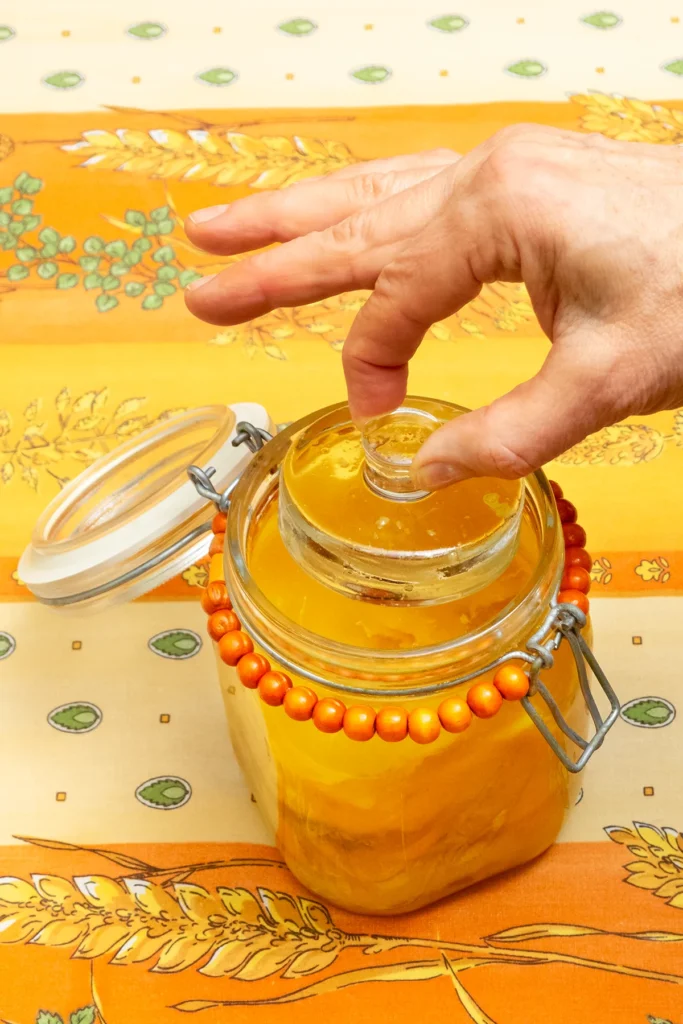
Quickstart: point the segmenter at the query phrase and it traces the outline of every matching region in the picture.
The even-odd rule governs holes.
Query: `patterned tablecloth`
[[[215,402],[258,400],[282,423],[345,395],[338,351],[363,294],[349,294],[222,331],[190,319],[179,292],[216,263],[187,243],[182,220],[194,208],[286,184],[367,158],[446,145],[464,152],[506,124],[524,120],[669,145],[683,142],[683,7],[661,0],[593,10],[582,2],[485,0],[451,9],[425,4],[252,1],[240,9],[213,1],[95,4],[4,0],[0,19],[0,407],[0,1019],[7,1024],[168,1024],[196,1011],[198,1021],[282,1024],[303,1020],[502,1024],[683,1024],[683,724],[678,716],[683,536],[679,512],[683,459],[683,410],[635,420],[601,432],[560,459],[552,471],[581,510],[592,552],[596,650],[625,703],[620,720],[587,775],[561,842],[540,861],[422,913],[383,921],[358,918],[310,900],[284,868],[233,761],[197,596],[207,570],[199,564],[146,601],[90,618],[47,611],[31,600],[15,569],[38,513],[61,485],[98,456],[171,410]],[[533,373],[547,349],[522,286],[489,286],[468,309],[433,328],[413,368],[411,390],[477,406]],[[187,633],[181,659],[165,640],[170,630]]]

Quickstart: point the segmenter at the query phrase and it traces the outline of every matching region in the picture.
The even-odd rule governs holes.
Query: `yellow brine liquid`
[[[506,703],[492,720],[476,720],[460,735],[443,732],[435,742],[423,746],[409,739],[392,744],[377,738],[357,743],[341,732],[332,735],[319,732],[312,722],[293,722],[281,708],[270,708],[236,682],[234,670],[222,667],[234,745],[261,809],[276,830],[278,845],[293,873],[316,894],[350,910],[382,914],[407,912],[536,856],[553,843],[572,797],[567,773],[518,703]],[[517,551],[505,571],[486,589],[455,601],[414,607],[353,600],[318,581],[291,557],[278,528],[278,491],[253,520],[248,549],[248,571],[267,599],[298,628],[361,649],[372,668],[372,650],[415,650],[447,642],[487,626],[526,592],[539,558],[539,540],[531,514],[522,515]],[[295,482],[299,507],[313,509],[323,529],[356,538],[359,544],[405,547],[446,546],[485,535],[517,499],[520,484],[491,480],[472,481],[416,502],[394,502],[371,493],[362,477],[357,434],[337,449],[343,463],[339,475],[330,474],[328,461],[310,458]],[[573,658],[563,643],[552,671],[544,676],[564,714],[576,728],[582,728],[583,710]],[[385,699],[332,691],[294,676],[295,685],[310,685],[320,697],[338,697],[349,705],[436,707],[447,695],[465,697],[471,682],[428,697]],[[524,645],[529,634],[512,639],[510,649]]]

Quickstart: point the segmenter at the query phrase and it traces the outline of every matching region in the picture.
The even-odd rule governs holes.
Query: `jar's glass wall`
[[[270,708],[240,683],[234,670],[220,662],[221,683],[235,749],[259,805],[291,870],[306,886],[332,902],[359,912],[396,913],[418,908],[470,884],[531,859],[554,842],[577,787],[517,701],[505,705],[494,719],[477,721],[460,736],[443,732],[434,743],[354,742],[343,733],[321,734],[311,722],[292,722],[281,708]],[[348,603],[348,619],[320,605],[326,598],[312,586],[308,598],[317,612],[306,612],[305,577],[294,582],[295,564],[277,566],[272,553],[260,563],[260,546],[277,500],[278,467],[299,424],[274,440],[252,463],[238,487],[227,526],[225,572],[235,609],[244,626],[277,668],[283,665],[296,684],[313,685],[318,697],[335,696],[349,705],[368,704],[376,711],[390,705],[435,709],[445,696],[465,696],[469,684],[451,681],[476,671],[491,679],[485,668],[503,653],[523,647],[545,617],[561,575],[561,544],[550,490],[541,475],[529,482],[524,515],[529,544],[520,543],[519,578],[498,603],[482,593],[452,604],[438,607],[445,617],[441,634],[430,626],[403,645],[391,628],[394,613],[436,615],[435,609],[382,609],[386,635],[363,645],[352,621],[368,626],[370,605],[336,594],[334,598]],[[579,732],[585,731],[586,714],[572,653],[563,643],[544,678],[568,723]],[[560,734],[543,705],[538,707],[559,739]],[[327,617],[316,633],[309,627]]]

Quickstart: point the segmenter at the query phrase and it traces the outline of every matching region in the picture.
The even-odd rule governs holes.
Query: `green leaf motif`
[[[151,220],[157,223],[163,222],[169,219],[170,210],[168,206],[162,206],[164,207],[157,208],[151,211],[150,216]]]
[[[28,268],[19,264],[11,265],[7,272],[7,277],[9,281],[14,282],[20,281],[28,277],[30,272]]]
[[[15,190],[10,186],[0,188],[0,205],[3,205],[9,202]]]
[[[95,303],[97,310],[101,313],[105,313],[110,311],[119,305],[119,301],[114,295],[103,293],[98,296]]]
[[[469,23],[466,18],[460,15],[452,14],[438,17],[431,20],[428,24],[439,31],[448,33],[452,33],[460,31],[466,27]]]
[[[141,305],[143,310],[155,310],[161,308],[163,304],[163,297],[156,294],[152,294],[145,297]]]
[[[11,208],[13,213],[19,216],[23,216],[32,212],[33,203],[30,199],[21,198],[13,202]]]
[[[23,184],[20,190],[24,195],[32,195],[38,193],[42,188],[44,182],[40,179],[27,176],[27,180]]]
[[[62,273],[57,277],[56,284],[56,288],[63,290],[70,289],[77,285],[79,280],[78,275],[73,273]]]
[[[662,69],[676,75],[683,75],[683,59],[678,59],[674,61],[664,65],[662,65]]]
[[[137,297],[145,291],[145,285],[139,282],[132,281],[125,284],[125,294],[130,297]]]
[[[95,729],[102,721],[102,713],[98,707],[90,703],[82,702],[62,705],[52,710],[48,716],[48,723],[57,730],[70,733],[79,732],[89,732]]]
[[[101,260],[97,257],[89,256],[83,256],[79,258],[79,263],[82,268],[88,272],[96,271]]]
[[[98,273],[90,273],[84,278],[83,283],[86,290],[90,290],[101,287],[103,279]]]
[[[33,259],[37,256],[37,250],[30,246],[25,246],[18,249],[16,254],[18,258],[23,262],[29,261]]]
[[[197,79],[211,86],[225,86],[230,84],[238,77],[236,72],[226,67],[216,67],[198,74]]]
[[[165,810],[175,809],[187,803],[191,796],[192,792],[190,785],[183,779],[176,777],[159,777],[145,782],[138,787],[135,794],[138,801],[151,808]]]
[[[173,284],[162,281],[154,284],[154,290],[157,296],[168,297],[176,293],[176,288]]]
[[[547,67],[539,61],[531,59],[525,59],[507,66],[505,70],[514,76],[531,78],[540,76],[547,71]]]
[[[70,1015],[69,1024],[95,1024],[97,1019],[95,1006],[90,1005],[76,1011]]]
[[[600,29],[609,29],[618,26],[622,20],[620,16],[611,12],[604,11],[600,11],[582,18],[581,21],[590,26]]]
[[[9,634],[5,632],[0,632],[0,660],[6,659],[8,657],[14,652],[16,645],[14,638]]]
[[[60,239],[59,233],[52,227],[47,226],[41,230],[38,237],[41,242],[45,244],[57,244]]]
[[[186,269],[181,272],[179,276],[179,284],[184,289],[195,280],[199,279],[203,276],[196,271],[191,269]]]
[[[116,261],[111,264],[110,270],[111,274],[117,277],[121,277],[125,275],[128,271],[128,267],[124,263],[119,261]]]
[[[84,243],[83,248],[86,253],[90,255],[95,255],[103,250],[105,243],[101,238],[94,236],[89,236]]]
[[[41,257],[47,259],[51,259],[58,254],[58,248],[56,244],[52,243],[48,243],[41,248],[40,253]]]
[[[142,227],[145,225],[146,221],[145,215],[141,211],[133,210],[127,210],[125,214],[125,222],[132,226]]]
[[[310,20],[305,18],[296,18],[278,25],[279,30],[289,35],[299,37],[311,34],[318,28],[317,24]]]
[[[5,227],[11,222],[11,216],[8,212],[4,211],[0,211],[0,226]]]
[[[65,90],[75,88],[83,83],[85,79],[80,73],[72,70],[66,70],[58,72],[52,74],[43,79],[44,84],[56,89]]]
[[[105,276],[102,283],[102,288],[106,291],[112,291],[116,290],[120,286],[120,282],[116,276],[110,274]]]
[[[167,263],[173,260],[175,256],[173,248],[167,245],[159,248],[153,255],[153,261],[161,263]]]
[[[157,226],[159,236],[160,235],[167,235],[172,233],[174,229],[174,222],[170,219],[165,219],[167,220],[160,221]]]
[[[675,718],[676,710],[673,704],[662,698],[649,697],[645,698],[637,698],[623,705],[621,709],[621,718],[632,725],[649,728],[661,728],[670,724]]]
[[[105,253],[110,256],[116,258],[121,258],[127,251],[127,245],[125,241],[121,240],[116,240],[105,245]]]
[[[0,28],[0,42],[7,41],[15,36],[15,30],[9,26],[3,25]]]
[[[15,247],[17,243],[17,239],[10,234],[4,238],[3,247],[6,251]]]
[[[137,238],[133,244],[133,249],[141,253],[148,251],[151,247],[152,243],[146,238]]]
[[[123,256],[123,263],[128,269],[136,265],[141,261],[142,257],[141,253],[134,249],[132,249]]]
[[[127,34],[133,37],[144,40],[151,40],[160,38],[166,33],[167,29],[163,24],[151,22],[144,22],[134,25],[127,29]]]
[[[147,644],[153,652],[163,657],[174,659],[187,659],[197,654],[202,646],[202,640],[195,632],[187,630],[169,630],[152,637]]]
[[[30,231],[36,228],[40,223],[42,219],[40,215],[31,215],[27,216],[24,216],[22,221],[23,229],[26,232]]]
[[[11,235],[17,238],[23,233],[23,223],[16,221],[9,225],[8,230]]]
[[[66,236],[61,239],[58,245],[59,252],[66,254],[71,253],[76,247],[76,240],[71,236]]]
[[[60,1015],[51,1013],[47,1011],[40,1010],[36,1018],[36,1024],[63,1024],[63,1021]]]
[[[58,270],[58,265],[54,262],[48,261],[38,266],[37,273],[40,278],[44,280],[49,280],[57,274]]]
[[[17,190],[22,191],[24,184],[30,179],[30,175],[25,170],[18,175],[14,181],[14,186]]]
[[[391,72],[387,67],[378,65],[369,65],[351,72],[351,76],[357,80],[366,84],[378,84],[383,82],[391,76]]]
[[[170,265],[164,265],[158,268],[156,277],[160,281],[172,281],[177,276],[177,272],[176,268]]]
[[[647,1018],[648,1024],[673,1024],[673,1022],[669,1020],[658,1017],[653,1016],[648,1014]]]

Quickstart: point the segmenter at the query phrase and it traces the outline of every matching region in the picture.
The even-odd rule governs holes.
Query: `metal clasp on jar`
[[[586,615],[574,605],[563,604],[553,606],[541,629],[526,644],[531,656],[515,651],[517,656],[530,663],[529,676],[531,685],[529,693],[521,702],[526,712],[567,770],[572,773],[578,773],[583,769],[592,755],[601,745],[620,713],[620,702],[593,653],[580,632],[586,623]],[[554,654],[564,639],[569,643],[576,663],[582,693],[595,727],[594,736],[588,740],[580,736],[566,721],[553,697],[540,678],[542,670],[553,667]],[[556,724],[563,734],[583,750],[576,762],[569,756],[531,701],[535,694],[539,695],[547,706]],[[610,709],[606,717],[602,717],[590,685],[586,665],[590,667],[602,691],[609,701]],[[509,654],[504,660],[512,660]]]

